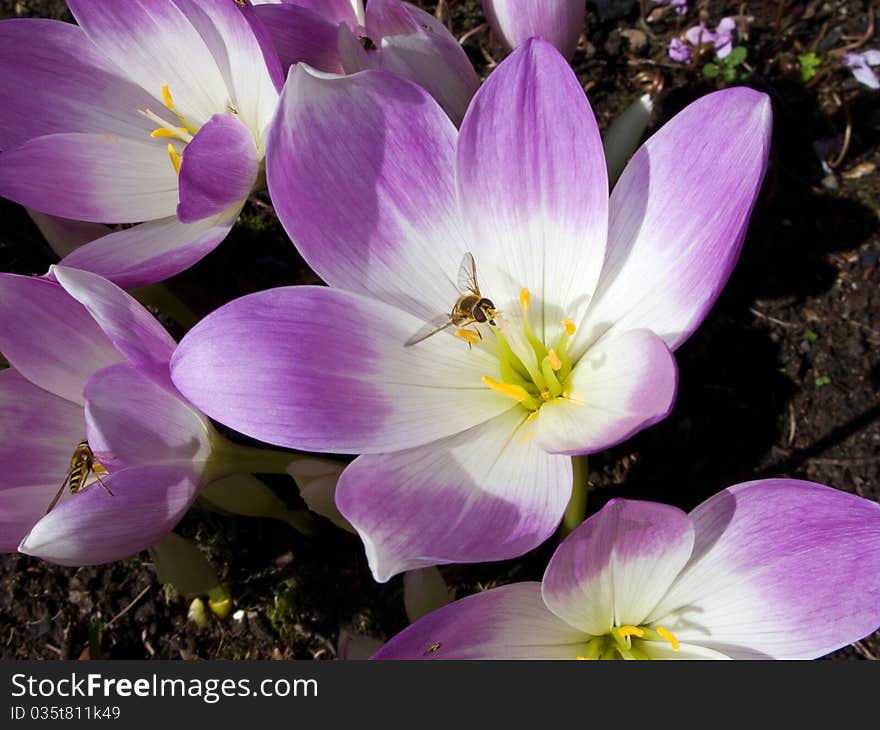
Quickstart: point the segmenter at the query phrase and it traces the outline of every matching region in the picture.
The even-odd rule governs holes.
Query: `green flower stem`
[[[184,328],[189,330],[199,321],[199,317],[178,297],[165,284],[154,284],[130,290],[131,295],[143,305],[154,307],[173,319]]]
[[[571,499],[564,515],[560,531],[561,540],[566,537],[583,522],[586,516],[586,510],[589,487],[588,482],[588,460],[586,456],[572,456],[573,476],[573,486]]]
[[[216,478],[233,474],[281,474],[288,475],[288,466],[296,460],[307,457],[297,452],[246,446],[236,444],[224,438],[215,436],[214,454],[212,458],[212,467]]]

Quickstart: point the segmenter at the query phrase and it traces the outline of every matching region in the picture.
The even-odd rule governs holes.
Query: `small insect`
[[[469,252],[464,254],[458,273],[458,285],[461,295],[455,303],[449,315],[442,315],[429,322],[407,341],[404,346],[408,347],[416,344],[452,326],[461,328],[455,333],[471,345],[483,338],[475,326],[473,330],[467,329],[471,325],[488,323],[494,325],[494,318],[498,313],[492,301],[482,296],[479,287],[474,256]]]
[[[423,656],[426,656],[430,654],[435,653],[440,650],[441,646],[440,642],[435,642],[424,652]]]
[[[82,440],[78,444],[72,455],[68,472],[60,488],[47,509],[46,514],[50,512],[59,500],[66,486],[69,486],[70,493],[74,494],[80,491],[88,478],[89,474],[94,474],[101,487],[112,496],[114,495],[103,482],[96,468],[103,470],[100,464],[96,464],[94,455],[86,440]]]

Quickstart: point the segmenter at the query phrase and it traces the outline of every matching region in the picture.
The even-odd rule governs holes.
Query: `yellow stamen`
[[[454,335],[464,340],[470,344],[477,344],[482,340],[481,335],[477,331],[466,329],[456,329]]]
[[[488,376],[483,376],[482,381],[490,388],[520,403],[530,397],[527,392],[522,386],[497,381]]]
[[[554,371],[559,371],[562,367],[562,362],[554,349],[550,349],[548,352],[549,361],[551,366]]]
[[[590,659],[586,656],[578,656],[577,655],[576,660],[583,661],[589,660]]]
[[[549,402],[553,397],[551,393],[548,390],[544,389],[546,390],[542,390],[540,394],[542,399],[546,402]]]
[[[181,138],[182,134],[186,134],[189,136],[185,128],[170,129],[168,128],[160,127],[150,133],[151,138]]]
[[[164,103],[169,110],[174,111],[175,109],[173,98],[170,92],[169,88],[167,84],[162,84],[162,94]]]
[[[97,462],[93,462],[92,471],[97,474],[102,474],[107,473],[105,467],[101,464]]]
[[[525,422],[526,423],[530,423],[536,420],[538,416],[538,411],[533,411],[526,417]]]
[[[570,318],[566,318],[561,321],[568,335],[570,336],[574,335],[576,331],[576,327],[574,322]]]
[[[528,288],[523,287],[521,290],[519,301],[522,309],[527,311],[530,307],[530,300],[531,302],[530,292]]]
[[[680,647],[678,641],[674,635],[662,626],[658,626],[656,630],[659,635],[669,642],[673,650],[674,651],[678,652]]]
[[[178,175],[180,174],[181,162],[181,156],[170,143],[168,146],[168,151],[171,162],[175,170]]]
[[[645,633],[643,629],[634,626],[628,625],[619,627],[619,634],[623,637],[631,636],[635,636],[638,638],[643,638]]]

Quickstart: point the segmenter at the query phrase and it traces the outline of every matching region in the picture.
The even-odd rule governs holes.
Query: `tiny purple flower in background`
[[[569,60],[573,55],[584,27],[585,5],[584,0],[494,0],[481,0],[484,13],[493,31],[509,50],[516,49],[531,37],[540,37],[550,42]]]
[[[339,78],[292,68],[269,145],[268,182],[275,209],[296,247],[329,287],[298,286],[265,291],[236,300],[209,315],[184,338],[173,357],[172,375],[179,390],[213,418],[263,441],[313,451],[363,454],[342,472],[336,503],[363,539],[373,574],[381,582],[405,570],[441,563],[498,560],[520,555],[544,541],[558,527],[572,491],[571,454],[596,452],[620,442],[669,414],[678,375],[671,351],[684,342],[703,320],[733,269],[765,171],[772,113],[766,96],[742,87],[713,93],[689,106],[636,151],[609,197],[606,166],[597,124],[580,83],[562,56],[546,41],[532,38],[498,66],[474,98],[459,133],[434,100],[410,81],[377,70]],[[498,308],[497,328],[441,332],[410,347],[404,344],[439,314],[444,320],[462,292],[455,283],[465,251],[475,258],[480,290]]]
[[[669,44],[668,54],[672,60],[681,63],[686,63],[690,62],[692,55],[690,47],[683,41],[679,38],[673,37]]]
[[[20,551],[65,565],[94,564],[122,559],[157,543],[171,530],[195,498],[214,451],[216,433],[206,418],[182,398],[170,381],[167,365],[176,343],[146,309],[119,288],[93,273],[56,266],[50,270],[57,281],[0,273],[0,349],[12,366],[0,372],[0,401],[4,415],[0,445],[0,503],[0,551]],[[73,451],[85,439],[95,457],[95,467],[112,496],[93,480],[73,496],[65,490],[51,512],[45,514],[70,468]]]
[[[872,89],[876,89],[880,88],[880,79],[871,67],[880,65],[880,50],[876,50],[872,49],[861,53],[850,52],[845,55],[843,61],[852,71],[855,78],[862,84]]]
[[[69,7],[79,25],[40,19],[0,20],[0,98],[0,194],[41,213],[85,222],[139,224],[101,237],[69,253],[63,265],[96,272],[126,287],[162,280],[187,268],[216,247],[226,236],[260,176],[266,138],[283,77],[278,59],[242,7],[230,0],[143,0],[134,3],[97,0],[69,0]]]
[[[880,624],[880,504],[804,480],[771,479],[740,484],[721,491],[688,514],[666,504],[615,499],[575,530],[557,549],[540,582],[516,583],[470,596],[430,613],[387,643],[373,659],[814,659],[871,634]]]
[[[689,28],[685,33],[685,37],[688,43],[695,48],[702,45],[713,44],[716,56],[723,59],[729,55],[732,50],[734,37],[736,30],[736,21],[730,17],[724,17],[713,32],[702,24]]]
[[[382,69],[397,73],[419,84],[433,96],[456,124],[460,123],[471,98],[479,86],[479,79],[465,52],[446,27],[435,17],[411,4],[397,0],[370,0],[365,9],[362,0],[287,0],[256,4],[253,11],[275,46],[284,68],[301,61],[319,70],[331,73],[349,74],[368,69]]]
[[[655,4],[671,6],[675,13],[679,15],[685,15],[688,9],[687,0],[654,0]]]
[[[669,57],[674,61],[681,63],[687,63],[691,61],[693,54],[693,50],[705,45],[712,45],[718,58],[726,58],[732,52],[736,26],[736,22],[733,18],[727,17],[722,19],[714,31],[710,30],[703,24],[691,27],[684,33],[684,40],[676,37],[671,40],[668,50]]]

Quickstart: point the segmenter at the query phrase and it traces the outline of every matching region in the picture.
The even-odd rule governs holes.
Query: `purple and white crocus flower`
[[[338,485],[336,504],[361,536],[376,580],[432,564],[501,560],[525,553],[554,533],[573,490],[571,455],[604,450],[665,417],[672,407],[678,378],[672,351],[686,340],[704,318],[733,269],[766,167],[771,117],[767,96],[741,87],[718,92],[691,104],[636,152],[610,195],[600,134],[581,85],[562,56],[546,41],[533,38],[504,61],[476,94],[459,132],[427,92],[398,76],[375,71],[340,78],[292,68],[270,141],[267,180],[278,216],[306,261],[331,287],[298,286],[265,291],[232,302],[205,318],[183,339],[172,360],[172,378],[182,393],[211,417],[266,442],[315,451],[363,454],[344,470]],[[465,251],[473,253],[481,291],[497,308],[496,326],[448,329],[407,348],[406,343],[430,321],[451,310],[461,292],[454,283]]]
[[[479,79],[467,55],[453,35],[436,17],[409,3],[398,0],[370,0],[365,9],[362,0],[289,0],[267,3],[255,3],[253,11],[272,41],[284,68],[301,61],[321,71],[343,74],[369,69],[382,69],[399,74],[419,84],[431,94],[456,124],[460,124],[469,102],[479,85]]]
[[[521,582],[475,594],[434,611],[400,633],[372,657],[379,659],[815,659],[868,635],[880,625],[880,504],[824,486],[798,480],[772,479],[735,485],[718,493],[687,514],[670,505],[615,499],[575,530],[557,549],[540,582]]]
[[[19,551],[65,565],[95,564],[122,559],[158,543],[171,530],[196,498],[199,486],[217,468],[219,439],[208,419],[185,401],[171,384],[167,366],[176,343],[148,311],[115,285],[92,273],[63,267],[51,268],[55,280],[0,273],[0,350],[12,366],[0,372],[0,405],[4,414],[0,427],[0,552]],[[46,514],[70,467],[72,454],[80,441],[86,439],[96,458],[95,469],[110,493],[102,489],[93,475],[75,495],[64,490],[58,503]]]
[[[481,0],[484,13],[494,33],[508,49],[516,49],[531,37],[540,37],[552,43],[569,60],[574,54],[580,36],[584,29],[585,4],[584,0],[494,0]]]
[[[137,225],[109,233],[70,253],[62,262],[67,266],[96,272],[126,287],[162,280],[192,265],[224,240],[252,189],[259,184],[269,124],[276,107],[283,74],[276,54],[233,0],[143,0],[131,4],[104,0],[69,0],[68,4],[79,25],[40,19],[16,19],[0,21],[0,98],[0,194],[42,213],[80,221]]]

